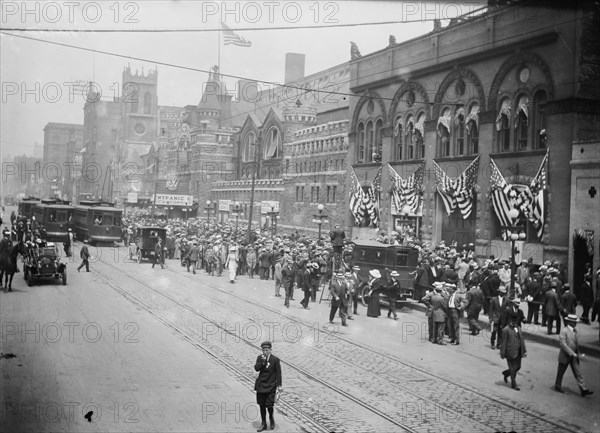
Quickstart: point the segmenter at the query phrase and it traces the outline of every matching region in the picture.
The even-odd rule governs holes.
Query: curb
[[[530,332],[525,327],[524,332],[527,336],[529,340],[544,344],[546,345],[558,347],[559,344],[557,340],[541,332]],[[580,344],[580,351],[589,357],[600,358],[600,345],[595,345],[587,343],[583,344]],[[408,301],[408,302],[403,303],[403,307],[415,310],[421,311],[425,314],[426,309],[425,305],[421,303],[413,302]],[[489,325],[489,321],[487,320],[487,316],[480,316],[479,321],[484,323],[487,327]],[[589,326],[580,324],[578,328],[582,326]]]

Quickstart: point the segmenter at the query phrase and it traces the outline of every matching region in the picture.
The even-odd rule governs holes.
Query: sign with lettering
[[[127,202],[130,203],[137,203],[138,198],[137,196],[137,192],[129,192],[127,195]]]
[[[277,212],[279,212],[279,202],[277,201],[261,201],[261,214],[265,214],[272,211]]]
[[[233,204],[233,201],[231,200],[219,200],[219,206],[218,204],[219,210],[219,211],[223,211],[228,212]]]
[[[163,194],[156,194],[155,199],[155,204],[161,206],[193,206],[193,195]]]

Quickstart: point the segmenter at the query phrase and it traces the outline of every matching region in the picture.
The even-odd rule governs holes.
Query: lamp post
[[[207,227],[209,223],[210,213],[212,209],[211,205],[211,201],[209,200],[207,200],[206,203],[205,212],[207,215]]]
[[[270,217],[272,235],[275,236],[277,229],[277,221],[280,217],[279,215],[279,211],[275,211],[273,205],[270,212],[267,212],[267,216]]]
[[[236,201],[233,205],[232,212],[236,219],[235,228],[235,238],[233,239],[237,239],[238,225],[238,220],[243,211],[240,201]]]
[[[324,205],[320,203],[317,207],[317,213],[312,216],[314,216],[312,222],[318,224],[318,240],[322,239],[321,238],[321,234],[322,224],[326,224],[330,221],[327,220],[328,216],[327,215],[323,213],[324,209]]]
[[[515,225],[513,226],[502,226],[502,229],[509,230],[511,233],[510,237],[511,245],[511,275],[510,290],[509,297],[514,296],[515,292],[516,266],[515,256],[518,252],[515,246],[516,241],[519,240],[523,241],[527,237],[524,231],[524,227]],[[513,208],[508,212],[508,216],[511,221],[516,221],[519,215],[519,210]]]

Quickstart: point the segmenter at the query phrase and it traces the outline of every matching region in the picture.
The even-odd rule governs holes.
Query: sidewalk
[[[580,351],[588,356],[600,358],[600,324],[594,321],[590,326],[582,322],[578,322],[576,327],[579,333]],[[547,328],[540,325],[530,324],[524,324],[522,328],[528,340],[536,341],[540,343],[558,347],[559,345],[559,338],[555,326],[552,335],[547,335]],[[404,304],[405,307],[425,312],[426,308],[425,304],[409,301]],[[482,327],[489,327],[489,317],[481,313],[479,319]],[[527,303],[521,303],[520,308],[527,317]],[[583,311],[582,305],[578,305],[576,311],[577,316],[580,318]],[[541,322],[541,312],[539,316]]]

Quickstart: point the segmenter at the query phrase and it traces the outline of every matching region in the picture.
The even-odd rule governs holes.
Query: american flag
[[[249,47],[252,45],[251,42],[241,37],[230,29],[225,23],[221,23],[222,27],[222,31],[224,43],[224,45],[230,45],[230,44],[243,47]]]
[[[366,209],[369,215],[370,221],[371,226],[377,227],[379,222],[379,202],[381,185],[382,167],[380,167],[368,191],[368,196],[369,200],[366,203]]]
[[[533,222],[536,227],[538,237],[541,239],[543,235],[545,220],[545,199],[544,192],[547,188],[548,180],[547,181],[548,161],[548,157],[549,151],[547,151],[536,176],[532,181],[530,189],[533,199],[531,207],[531,211],[528,217],[529,220]]]
[[[425,164],[424,162],[406,179],[402,179],[394,169],[388,164],[390,174],[392,189],[392,198],[398,212],[399,212],[403,209],[404,205],[408,205],[412,214],[418,213],[420,206],[420,198],[419,191],[421,190],[424,173]]]
[[[356,225],[360,225],[364,218],[364,200],[366,196],[354,171],[352,168],[351,173],[351,184],[349,201],[349,205],[351,212],[354,217]]]
[[[511,184],[510,186],[504,178],[493,159],[490,159],[492,171],[490,180],[492,205],[495,213],[502,226],[510,226],[515,225],[516,221],[512,221],[509,216],[508,213],[511,209],[516,208],[516,203],[517,193]],[[506,229],[502,229],[502,237],[505,241],[511,233]]]
[[[448,214],[451,214],[458,205],[464,220],[467,219],[471,214],[473,206],[473,191],[477,178],[479,162],[479,154],[459,177],[453,179],[447,176],[435,161],[434,162],[436,181],[436,186]]]

